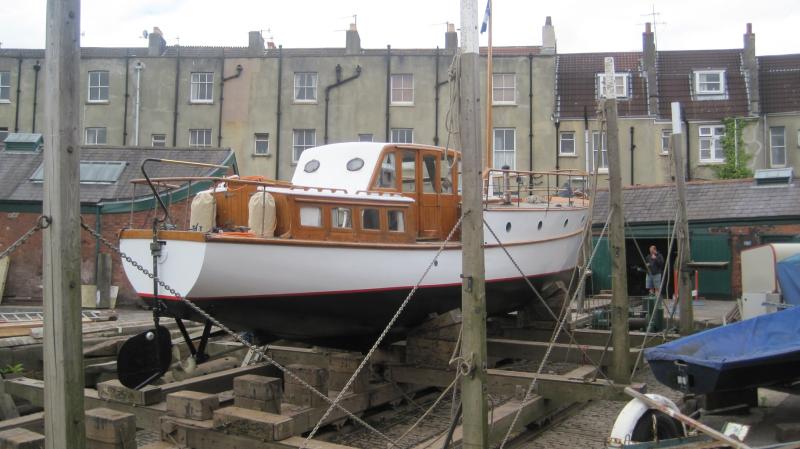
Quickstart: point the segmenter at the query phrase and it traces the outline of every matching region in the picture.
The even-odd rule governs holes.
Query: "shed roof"
[[[690,221],[731,221],[794,217],[800,217],[800,187],[794,183],[779,185],[767,185],[757,186],[753,179],[691,182],[687,183],[687,213]],[[676,220],[676,200],[675,185],[665,185],[649,186],[630,186],[623,189],[624,210],[626,221],[631,224],[661,223]],[[596,224],[604,223],[609,211],[609,193],[607,189],[597,191],[592,221]]]

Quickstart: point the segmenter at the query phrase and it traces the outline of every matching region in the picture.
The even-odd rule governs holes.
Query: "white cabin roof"
[[[360,190],[368,190],[370,181],[382,149],[388,144],[380,142],[350,142],[325,145],[307,149],[300,155],[292,180],[292,184],[301,186],[345,189],[348,193],[352,194]],[[364,161],[363,165],[360,169],[353,171],[347,169],[348,162],[358,157]],[[314,171],[310,173],[305,170],[307,164],[313,160],[319,161],[319,167]]]

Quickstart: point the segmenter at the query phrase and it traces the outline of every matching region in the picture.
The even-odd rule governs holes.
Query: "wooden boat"
[[[658,381],[672,388],[698,394],[722,391],[737,390],[788,383],[800,379],[800,328],[797,324],[800,320],[800,306],[753,318],[721,327],[714,328],[645,350],[645,355]]]
[[[263,340],[283,338],[334,346],[350,346],[372,340],[386,325],[439,250],[460,217],[460,152],[430,146],[380,143],[342,143],[307,149],[301,154],[291,183],[233,177],[194,179],[213,183],[204,197],[213,199],[215,225],[204,224],[193,206],[190,230],[158,229],[157,241],[161,242],[156,269],[161,280],[233,329],[252,332]],[[486,181],[485,220],[525,274],[537,287],[554,280],[568,280],[576,264],[586,221],[588,200],[576,198],[571,188],[584,178],[576,172],[540,173],[499,170]],[[461,306],[461,246],[457,229],[431,268],[393,330],[398,335],[432,315]],[[487,307],[490,315],[518,309],[536,299],[520,272],[488,230],[484,228]],[[159,297],[175,317],[199,320],[182,302],[162,289],[154,292],[153,281],[126,262],[123,269],[140,297],[150,304]],[[125,229],[120,234],[120,248],[148,270],[153,270],[152,229]],[[187,180],[162,178],[153,181],[174,183]],[[559,192],[557,186],[566,183],[568,188]]]

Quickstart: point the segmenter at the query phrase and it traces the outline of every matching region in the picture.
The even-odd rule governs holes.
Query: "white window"
[[[593,162],[597,164],[598,171],[608,171],[608,159],[606,143],[606,133],[601,133],[597,131],[593,131],[592,138],[593,158]]]
[[[294,76],[294,101],[299,102],[317,102],[317,72],[297,72]]]
[[[301,153],[307,149],[315,146],[315,129],[295,129],[293,132],[293,151],[292,155],[293,157],[292,161],[295,163],[299,160]]]
[[[559,155],[573,156],[576,154],[575,143],[575,132],[560,132]]]
[[[770,127],[770,146],[771,166],[776,167],[781,167],[786,165],[785,129],[782,125],[778,127]]]
[[[413,143],[413,129],[409,128],[391,128],[391,143]]]
[[[362,142],[373,142],[373,134],[371,133],[363,133],[358,135],[359,141]]]
[[[211,72],[196,72],[191,74],[191,78],[190,101],[193,103],[213,103],[213,82],[214,74]]]
[[[106,138],[107,133],[105,127],[93,127],[85,129],[85,141],[86,145],[101,145],[107,143]]]
[[[660,149],[661,154],[666,154],[670,153],[671,147],[671,143],[672,129],[663,129],[661,132],[661,151]]]
[[[11,76],[9,71],[0,71],[0,102],[10,102],[10,92],[11,90],[10,85],[11,81],[10,80]]]
[[[493,149],[493,167],[497,169],[503,168],[507,166],[511,171],[515,169],[515,128],[494,128]]]
[[[628,98],[628,89],[629,73],[615,73],[615,88],[616,98]],[[596,90],[598,99],[606,96],[605,85],[605,74],[603,73],[597,75],[597,86]]]
[[[493,74],[492,87],[492,100],[493,104],[515,104],[516,100],[515,93],[516,95],[515,77],[515,73],[501,73],[499,74]]]
[[[254,138],[254,155],[257,155],[261,156],[269,154],[269,133],[255,133]]]
[[[413,104],[414,98],[413,74],[393,74],[391,77],[391,104],[409,105]]]
[[[166,135],[164,134],[152,134],[151,139],[151,146],[154,147],[166,147]]]
[[[300,222],[301,226],[312,227],[322,227],[322,220],[321,209],[318,207],[310,207],[306,206],[300,208]]]
[[[722,146],[721,139],[725,132],[724,126],[701,126],[699,129],[699,140],[700,162],[720,162],[724,161],[724,151]]]
[[[705,71],[694,71],[695,93],[698,95],[723,95],[725,92],[725,70],[707,70]]]
[[[190,135],[189,146],[194,147],[207,147],[212,145],[212,136],[211,129],[190,129],[189,131]]]
[[[88,71],[88,102],[108,102],[109,98],[109,71]]]

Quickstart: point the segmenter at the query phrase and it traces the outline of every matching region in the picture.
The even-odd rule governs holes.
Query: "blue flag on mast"
[[[480,31],[481,35],[483,33],[487,30],[491,13],[490,8],[491,0],[487,0],[487,3],[485,12],[483,20]]]

